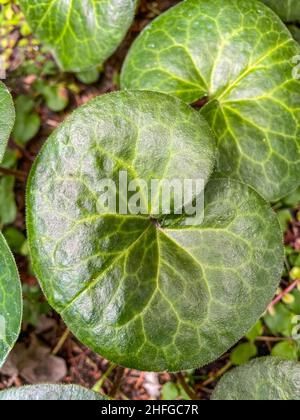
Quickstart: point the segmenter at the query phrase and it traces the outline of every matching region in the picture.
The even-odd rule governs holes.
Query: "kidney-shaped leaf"
[[[15,116],[15,112],[12,99],[10,94],[4,84],[0,80],[0,162],[2,161],[7,144],[8,140],[14,124]]]
[[[256,0],[189,0],[181,3],[168,11],[150,24],[138,38],[128,56],[122,72],[122,87],[130,89],[156,90],[174,95],[189,103],[193,103],[206,96],[209,102],[202,109],[203,115],[207,118],[217,137],[219,150],[218,165],[221,172],[243,181],[253,187],[268,200],[275,200],[285,195],[299,184],[300,144],[300,81],[293,78],[293,58],[300,54],[300,48],[279,18],[268,8]]]
[[[245,365],[234,369],[223,377],[220,381],[212,397],[213,400],[300,400],[300,363],[286,361],[273,357],[264,357],[252,361]]]
[[[87,0],[83,1],[77,0],[20,0],[20,4],[28,22],[36,36],[49,47],[57,62],[64,71],[80,72],[101,64],[114,52],[126,34],[133,20],[137,3],[137,0]]]
[[[22,302],[20,280],[14,260],[6,242],[1,233],[0,234],[0,367],[1,367],[10,351],[15,343],[18,337],[20,329],[22,313]]]
[[[120,92],[97,98],[76,111],[49,139],[37,160],[30,176],[28,195],[28,229],[34,268],[48,299],[77,337],[97,352],[119,364],[144,370],[180,370],[199,366],[215,359],[237,341],[256,322],[273,296],[282,268],[282,237],[276,217],[265,202],[252,190],[237,181],[218,179],[209,182],[205,195],[205,218],[202,224],[190,224],[184,215],[176,217],[170,214],[155,221],[151,211],[143,215],[103,212],[98,203],[101,190],[101,179],[108,178],[118,182],[119,171],[127,171],[129,179],[143,179],[148,183],[153,179],[203,179],[206,184],[213,166],[213,142],[207,124],[199,113],[177,99],[153,92]],[[118,194],[125,201],[124,189],[119,186]]]
[[[46,384],[44,385],[38,385],[26,386],[18,388],[13,388],[0,392],[0,400],[59,400],[105,400],[106,398],[94,392],[77,385],[50,385]]]
[[[299,0],[261,0],[272,9],[286,22],[292,22],[299,21],[300,19],[300,4]]]

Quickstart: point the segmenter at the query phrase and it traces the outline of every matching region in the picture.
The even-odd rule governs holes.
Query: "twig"
[[[52,353],[52,355],[57,355],[63,346],[68,337],[70,333],[70,330],[68,329],[66,329],[64,333],[53,350]]]
[[[185,378],[181,372],[178,372],[176,375],[178,381],[186,393],[191,399],[192,400],[199,400],[199,399],[196,393],[194,393],[194,392],[187,383],[185,379]]]
[[[202,387],[206,387],[206,386],[211,384],[217,379],[220,377],[229,370],[232,366],[232,362],[230,360],[225,366],[218,371],[216,372],[217,373],[205,381],[201,384]]]
[[[5,174],[3,175],[13,176],[17,178],[22,181],[25,181],[27,176],[27,175],[25,172],[13,169],[3,168],[5,167],[0,167],[0,173]]]
[[[116,375],[114,379],[112,388],[109,395],[112,398],[114,398],[116,394],[117,393],[122,381],[125,370],[125,368],[119,366],[117,369]]]
[[[281,301],[284,296],[285,296],[297,287],[300,283],[300,279],[296,279],[272,301],[268,307],[268,311],[270,311],[275,305]]]

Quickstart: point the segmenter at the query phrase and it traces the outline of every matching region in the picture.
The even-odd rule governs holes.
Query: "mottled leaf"
[[[48,385],[36,385],[26,386],[18,388],[13,388],[0,392],[0,400],[36,400],[34,401],[43,400],[63,400],[102,400],[106,399],[106,398],[94,392],[77,385]]]
[[[147,214],[139,215],[103,212],[97,205],[101,191],[100,183],[103,178],[109,178],[118,182],[119,170],[127,171],[129,179],[143,179],[149,183],[151,179],[202,179],[207,182],[213,168],[213,140],[206,122],[200,114],[177,99],[156,93],[146,92],[119,92],[97,98],[79,109],[51,136],[37,159],[30,176],[27,198],[27,214],[29,238],[34,268],[47,298],[77,337],[95,351],[119,364],[144,370],[157,371],[168,370],[175,371],[203,365],[217,358],[243,336],[258,319],[275,293],[283,265],[282,233],[275,215],[268,206],[255,192],[239,182],[223,179],[212,179],[205,189],[205,220],[189,227],[185,214],[176,217],[172,214],[154,220],[151,207]],[[125,202],[125,195],[119,190],[119,194]]]
[[[0,80],[0,163],[2,160],[4,155],[8,140],[14,124],[15,114],[13,103],[11,96],[4,84]]]
[[[292,22],[299,21],[300,19],[300,4],[299,0],[260,0],[262,1],[272,9],[286,22]]]
[[[0,234],[0,367],[1,367],[17,339],[19,334],[22,314],[22,302],[20,281],[15,262],[9,249],[1,233]]]
[[[221,380],[213,394],[212,399],[215,400],[300,400],[300,364],[295,362],[283,361],[277,358],[269,357],[257,359],[243,366],[236,368],[224,376]]]
[[[103,63],[116,49],[125,36],[133,20],[137,3],[137,0],[45,0],[20,0],[21,7],[33,31],[40,40],[48,46],[60,67],[65,71],[78,72],[89,69]]]
[[[156,19],[143,31],[134,44],[127,58],[122,72],[121,83],[122,87],[128,89],[154,90],[174,95],[189,103],[193,103],[204,97],[209,101],[200,111],[206,117],[217,136],[219,149],[218,168],[222,173],[238,179],[252,186],[268,200],[276,200],[292,191],[299,183],[300,145],[300,81],[294,77],[295,57],[300,55],[300,49],[285,26],[271,10],[256,0],[191,0],[182,2]]]

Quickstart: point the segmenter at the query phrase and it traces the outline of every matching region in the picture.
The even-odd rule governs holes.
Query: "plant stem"
[[[191,388],[187,383],[184,376],[181,372],[179,372],[176,374],[178,381],[186,393],[191,399],[192,400],[199,400],[198,396],[197,395]]]
[[[12,169],[4,168],[5,167],[0,167],[0,173],[4,175],[13,176],[17,178],[22,181],[25,181],[27,174],[25,172]]]
[[[64,333],[58,342],[56,346],[52,352],[52,355],[57,355],[63,346],[68,337],[70,333],[70,330],[68,329],[66,329]]]
[[[112,388],[109,395],[112,398],[114,398],[121,384],[122,379],[125,371],[125,368],[118,366],[117,368],[116,375],[114,379]]]

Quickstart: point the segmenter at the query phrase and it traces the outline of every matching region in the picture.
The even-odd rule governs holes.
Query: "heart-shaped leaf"
[[[18,337],[20,329],[22,313],[22,301],[20,281],[15,262],[3,236],[0,232],[0,367],[1,367],[10,351],[15,343]]]
[[[108,399],[94,392],[77,385],[36,385],[26,386],[18,388],[13,388],[0,392],[0,400],[36,400],[34,401],[43,400],[59,400],[63,401],[68,400],[103,400]]]
[[[285,361],[272,357],[266,357],[257,359],[243,366],[234,369],[223,377],[219,383],[212,397],[213,400],[300,400],[300,364],[295,362]]]
[[[20,5],[31,28],[38,38],[48,46],[60,67],[65,71],[80,72],[101,64],[114,52],[125,36],[133,20],[138,0],[87,0],[83,1],[63,0],[20,0]]]
[[[10,94],[4,84],[0,80],[0,163],[2,160],[4,155],[8,140],[14,124],[15,117],[15,113],[12,99]]]
[[[261,0],[272,9],[286,22],[292,22],[299,21],[300,19],[300,4],[299,0]]]
[[[113,213],[104,211],[97,205],[101,192],[101,179],[108,178],[117,182],[120,171],[128,171],[128,179],[143,179],[149,184],[152,179],[202,179],[206,183],[213,168],[213,140],[206,123],[199,113],[175,98],[152,92],[119,92],[99,97],[79,109],[50,137],[35,164],[29,180],[27,208],[28,232],[34,268],[48,299],[78,338],[97,352],[119,364],[144,370],[158,371],[169,370],[175,371],[199,366],[215,359],[230,347],[250,329],[262,313],[273,296],[280,277],[283,264],[282,235],[275,215],[264,201],[252,190],[237,181],[218,179],[210,181],[205,191],[205,217],[203,223],[188,224],[186,216],[166,215],[155,220],[151,210],[141,215]],[[125,201],[124,191],[119,186],[118,195]]]
[[[219,152],[218,161],[218,169],[225,174],[241,180],[253,187],[268,200],[276,200],[285,195],[299,184],[300,144],[299,114],[300,92],[300,81],[293,77],[296,56],[300,54],[300,49],[285,26],[271,10],[256,0],[191,0],[182,2],[152,22],[137,39],[128,56],[122,72],[121,84],[123,88],[133,89],[154,90],[174,95],[189,103],[193,103],[203,97],[209,102],[202,109],[202,114],[206,117],[217,136]]]

